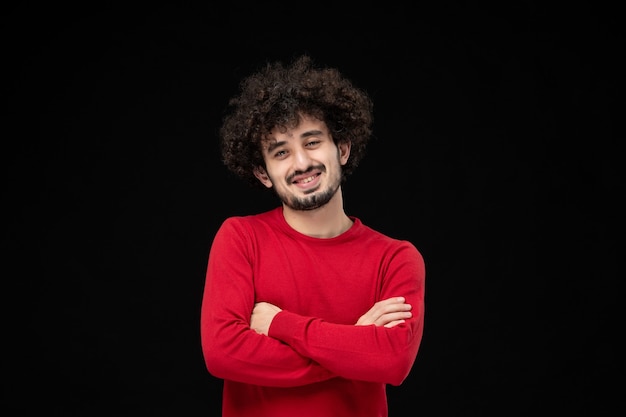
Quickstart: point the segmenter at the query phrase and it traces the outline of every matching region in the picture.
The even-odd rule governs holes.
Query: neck
[[[343,207],[343,199],[340,187],[331,200],[323,206],[313,210],[294,210],[283,204],[283,215],[287,223],[295,230],[301,233],[312,237],[321,238],[330,238],[338,236],[348,230],[352,226],[352,221],[345,213]]]

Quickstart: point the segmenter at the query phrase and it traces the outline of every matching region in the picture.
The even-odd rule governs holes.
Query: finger
[[[375,324],[379,326],[382,326],[394,321],[399,320],[403,320],[412,317],[412,313],[410,312],[395,312],[393,313],[386,314],[377,319],[375,323]]]
[[[399,312],[410,311],[412,308],[411,304],[405,303],[392,303],[394,304],[389,304],[384,306],[382,309],[382,314],[386,314],[395,312]]]
[[[376,303],[376,304],[380,305],[395,304],[401,304],[406,302],[405,297],[400,296],[398,297],[391,297],[387,299],[382,300]]]
[[[404,297],[395,297],[388,299],[377,302],[370,311],[375,312],[385,312],[405,310],[410,309],[410,308],[406,306],[411,306],[405,301]]]
[[[396,326],[397,325],[405,322],[405,320],[396,320],[394,321],[393,321],[384,325],[385,328],[391,328]]]

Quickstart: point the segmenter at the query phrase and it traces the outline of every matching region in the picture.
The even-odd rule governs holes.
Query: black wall
[[[4,381],[11,416],[42,408],[51,416],[218,416],[222,385],[205,370],[199,342],[199,313],[206,261],[213,235],[225,216],[263,211],[278,204],[270,194],[252,190],[228,174],[218,158],[216,133],[227,99],[236,92],[238,81],[266,60],[287,60],[304,51],[320,63],[338,67],[375,99],[375,139],[362,165],[345,186],[346,210],[382,232],[416,243],[427,263],[427,313],[422,347],[411,375],[402,386],[389,388],[390,415],[449,416],[512,416],[539,412],[598,416],[623,405],[621,380],[624,374],[620,293],[623,287],[623,255],[619,251],[623,156],[617,142],[624,139],[622,118],[617,116],[624,44],[617,12],[594,2],[573,1],[561,7],[533,1],[495,6],[458,2],[428,6],[418,4],[338,7],[336,3],[295,6],[232,3],[227,6],[95,6],[23,5],[5,9],[3,49],[6,119],[2,144],[6,321]]]

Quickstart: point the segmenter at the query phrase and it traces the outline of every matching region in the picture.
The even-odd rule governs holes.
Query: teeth
[[[312,181],[315,177],[316,176],[310,176],[312,177],[305,178],[305,179],[300,182],[304,183],[307,183]]]

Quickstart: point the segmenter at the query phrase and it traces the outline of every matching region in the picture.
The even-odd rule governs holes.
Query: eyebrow
[[[286,144],[288,142],[284,141],[272,141],[268,143],[267,152],[270,152],[277,148]],[[303,133],[300,135],[300,139],[305,139],[311,136],[321,135],[323,132],[320,130],[310,130],[312,131],[307,131]]]

